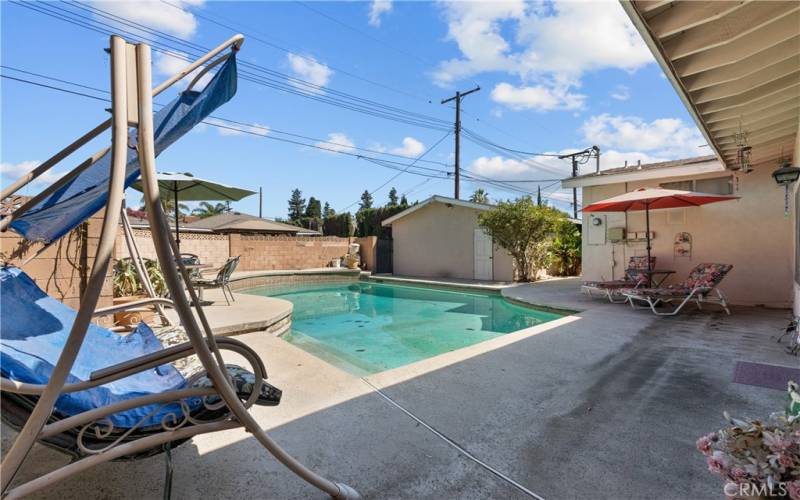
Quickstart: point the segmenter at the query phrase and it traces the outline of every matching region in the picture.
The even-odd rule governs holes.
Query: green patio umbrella
[[[179,224],[179,201],[237,201],[257,193],[249,190],[195,177],[189,173],[157,172],[157,178],[160,190],[170,192],[175,203],[174,216],[175,220],[176,244],[180,250]],[[143,192],[142,181],[138,180],[131,186],[138,191]]]

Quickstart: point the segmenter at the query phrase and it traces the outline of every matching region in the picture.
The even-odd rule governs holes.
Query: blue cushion
[[[16,268],[1,268],[0,273],[0,372],[3,377],[20,382],[39,384],[47,383],[67,339],[76,316],[76,312],[43,292],[25,273]],[[91,323],[76,360],[67,379],[68,384],[87,380],[94,371],[163,349],[161,344],[147,325],[141,322],[133,333],[123,336]],[[68,416],[139,396],[184,388],[188,383],[172,365],[162,365],[88,390],[61,395],[56,402],[55,411]],[[131,428],[153,411],[143,422],[143,426],[157,425],[169,412],[180,416],[180,407],[174,402],[159,409],[159,405],[151,405],[120,412],[108,417],[116,427]],[[188,402],[191,409],[199,408],[201,402],[197,397]]]

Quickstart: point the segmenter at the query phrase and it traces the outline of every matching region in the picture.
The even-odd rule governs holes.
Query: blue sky
[[[381,205],[392,185],[414,201],[434,194],[453,195],[453,183],[442,171],[452,170],[454,139],[445,132],[373,116],[313,100],[346,92],[345,100],[364,99],[449,122],[455,111],[439,100],[480,84],[482,90],[463,99],[463,127],[501,146],[527,152],[564,153],[597,144],[602,148],[602,168],[621,166],[625,162],[646,162],[709,154],[701,135],[617,2],[248,2],[204,2],[200,0],[137,1],[131,2],[46,3],[51,12],[94,26],[114,16],[158,30],[157,42],[185,55],[180,39],[205,47],[215,46],[234,32],[213,22],[227,24],[248,36],[239,59],[320,86],[309,98],[240,80],[238,95],[215,114],[254,126],[249,135],[203,124],[158,157],[158,170],[184,172],[264,192],[264,216],[285,217],[287,201],[293,187],[329,203],[337,212],[355,203],[364,189],[373,190],[400,172],[355,157],[279,141],[288,132],[314,138],[297,140],[347,152],[356,147],[415,158],[441,140],[423,159],[439,163],[417,163],[436,179],[404,172],[373,195]],[[22,70],[108,90],[107,36],[4,0],[0,5],[3,74],[102,97],[103,93],[18,72]],[[7,182],[37,164],[107,117],[104,102],[5,79],[0,82],[2,182]],[[571,194],[551,181],[569,175],[569,163],[556,158],[513,154],[471,142],[462,138],[462,167],[492,182],[463,181],[462,198],[482,186],[493,200],[517,197],[520,190],[534,192],[539,184],[553,204],[567,210]],[[155,52],[154,77],[158,82],[182,66],[181,57]],[[61,172],[105,144],[107,136],[93,142],[55,172]],[[233,204],[238,211],[258,213],[257,196]],[[366,154],[407,164],[414,160],[362,152]],[[500,182],[531,179],[543,182],[504,184]],[[138,193],[130,193],[129,204],[138,204]],[[178,90],[156,100],[166,102]]]

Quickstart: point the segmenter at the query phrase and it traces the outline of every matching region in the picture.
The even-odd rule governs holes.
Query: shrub
[[[331,216],[324,219],[323,224],[323,234],[332,236],[349,237],[353,235],[353,222],[352,215],[348,212]]]
[[[356,215],[356,234],[359,236],[376,236],[382,239],[391,238],[391,227],[382,227],[381,222],[396,214],[401,212],[407,208],[401,205],[395,206],[388,206],[376,208],[370,208],[359,210]]]

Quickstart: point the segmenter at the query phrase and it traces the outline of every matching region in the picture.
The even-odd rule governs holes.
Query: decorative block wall
[[[332,259],[341,257],[347,253],[349,242],[348,238],[335,237],[306,237],[230,234],[230,256],[240,256],[240,264],[236,271],[277,270],[308,269],[327,267]]]

